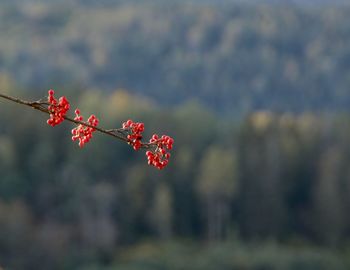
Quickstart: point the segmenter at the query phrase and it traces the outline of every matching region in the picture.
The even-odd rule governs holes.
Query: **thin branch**
[[[65,116],[64,115],[64,119],[68,121],[80,125],[78,124],[88,127],[95,129],[95,130],[123,141],[128,143],[128,140],[123,133],[121,129],[111,129],[107,130],[99,127],[93,126],[85,122],[76,120],[72,118]],[[47,105],[47,103],[46,102],[36,101],[32,102],[23,100],[16,98],[3,94],[0,93],[0,97],[19,104],[28,106],[36,110],[40,111],[44,113],[50,114],[50,111],[43,105]],[[149,143],[142,143],[141,146],[143,148],[150,148],[150,147],[155,144]]]

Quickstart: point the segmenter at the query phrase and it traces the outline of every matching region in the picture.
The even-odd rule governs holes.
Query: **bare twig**
[[[120,140],[128,143],[128,140],[126,136],[123,132],[123,129],[106,129],[94,126],[91,125],[85,122],[76,120],[72,118],[65,116],[64,115],[64,119],[68,121],[80,125],[78,124],[88,127],[95,129],[95,130]],[[41,100],[32,102],[31,101],[27,101],[16,98],[3,94],[0,93],[0,98],[1,98],[23,105],[28,106],[36,110],[40,111],[44,113],[50,114],[50,112],[47,107],[48,103],[46,102],[42,102]],[[149,143],[142,143],[141,146],[143,148],[149,148],[155,144]]]

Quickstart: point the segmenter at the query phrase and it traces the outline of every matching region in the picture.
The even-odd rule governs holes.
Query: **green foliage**
[[[16,0],[0,2],[0,91],[15,96],[40,98],[44,90],[54,86],[80,108],[84,116],[95,113],[105,128],[116,128],[128,118],[146,123],[145,139],[153,132],[173,135],[176,144],[169,165],[163,172],[147,167],[144,153],[134,151],[127,145],[98,133],[82,151],[70,139],[70,122],[53,128],[46,125],[45,116],[17,105],[1,101],[0,110],[0,263],[7,269],[98,270],[127,269],[235,269],[258,270],[349,269],[350,207],[350,117],[347,113],[330,115],[322,112],[349,110],[349,63],[350,33],[349,6],[327,8],[291,6],[246,5],[142,4],[115,5],[108,1],[65,1],[66,5],[57,5],[50,1],[32,1],[31,6]],[[17,84],[30,89],[23,94],[13,83],[14,77]]]
[[[346,269],[346,266],[338,255],[323,249],[306,247],[301,249],[266,243],[258,246],[254,245],[245,245],[238,242],[231,244],[210,245],[205,247],[195,245],[192,243],[176,243],[172,242],[167,244],[148,244],[146,243],[138,245],[121,254],[114,266],[105,269],[125,269],[129,270],[146,269],[182,270],[191,269],[197,270],[222,269],[237,269],[254,270],[267,269],[290,270],[335,269],[339,270]]]
[[[350,132],[347,115],[318,117],[308,114],[297,116],[264,112],[254,113],[239,122],[228,122],[209,112],[197,102],[190,102],[171,110],[166,110],[124,91],[117,91],[109,95],[89,91],[81,95],[68,94],[78,100],[84,100],[84,112],[99,112],[106,128],[118,127],[129,113],[147,123],[146,128],[158,132],[172,134],[176,142],[169,166],[163,172],[147,166],[143,151],[135,152],[127,145],[98,133],[83,150],[70,141],[70,123],[65,123],[54,128],[47,126],[44,115],[4,102],[0,109],[0,166],[1,170],[0,193],[1,230],[0,239],[0,259],[7,267],[15,269],[38,269],[38,263],[50,269],[76,269],[85,265],[96,265],[96,269],[115,269],[187,269],[189,264],[194,269],[320,269],[344,269],[345,261],[339,251],[348,244],[350,221],[348,216],[350,184],[349,180]],[[178,244],[158,247],[154,242],[187,237],[209,243],[209,248],[200,248],[195,245]],[[312,246],[304,249],[305,244],[296,244],[296,251],[288,245],[302,242],[325,245],[324,252]],[[281,246],[263,246],[270,238],[286,244]],[[254,243],[252,246],[232,240],[232,235]],[[29,256],[16,252],[28,246],[32,249]],[[150,247],[136,244],[146,238],[150,239]],[[125,247],[136,245],[137,249],[131,248],[127,260]],[[127,106],[139,103],[141,107]]]
[[[230,151],[226,151],[215,147],[211,147],[205,152],[199,168],[200,170],[200,174],[198,177],[198,182],[197,186],[198,192],[201,196],[206,197],[213,197],[217,196],[223,199],[230,199],[234,195],[236,188],[236,180],[237,168],[234,154]]]
[[[350,102],[349,90],[349,63],[350,31],[349,6],[335,6],[331,8],[305,7],[293,5],[254,5],[222,4],[201,5],[181,3],[110,5],[106,2],[90,5],[81,0],[74,4],[67,0],[67,5],[58,5],[53,1],[34,1],[26,6],[20,1],[0,1],[0,68],[22,86],[43,89],[61,85],[75,84],[112,91],[117,88],[125,88],[144,96],[149,96],[167,105],[179,104],[194,97],[213,110],[239,116],[252,110],[268,109],[295,112],[324,109],[329,111],[348,110]]]

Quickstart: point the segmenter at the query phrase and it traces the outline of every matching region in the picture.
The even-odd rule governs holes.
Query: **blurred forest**
[[[350,126],[349,115],[329,116],[278,114],[263,111],[252,113],[239,122],[224,120],[196,102],[188,102],[174,109],[162,109],[149,99],[131,95],[124,90],[117,90],[109,94],[95,91],[74,92],[62,91],[68,96],[75,96],[76,105],[84,112],[94,112],[101,117],[101,127],[119,127],[121,122],[129,117],[147,123],[147,129],[173,135],[176,144],[169,167],[160,172],[147,165],[144,153],[134,152],[131,147],[104,135],[96,134],[92,141],[81,151],[70,139],[70,123],[53,128],[46,125],[46,116],[14,104],[2,102],[0,109],[0,169],[0,262],[11,269],[297,269],[348,269],[350,252],[348,244],[350,235]],[[14,90],[10,95],[21,96],[26,95]]]
[[[165,105],[181,104],[190,98],[196,98],[203,104],[223,114],[241,116],[253,110],[271,110],[277,112],[330,111],[349,111],[350,99],[349,84],[350,70],[350,6],[324,8],[316,6],[283,5],[193,4],[178,4],[174,3],[152,4],[152,0],[145,4],[105,4],[116,1],[106,1],[99,4],[95,1],[62,1],[55,0],[47,3],[38,1],[27,2],[0,1],[0,71],[27,88],[46,89],[60,85],[75,84],[89,88],[93,87],[107,91],[124,88],[133,93],[151,97]]]
[[[58,95],[66,95],[74,108],[79,107],[86,118],[91,112],[98,116],[104,128],[117,128],[127,119],[145,122],[147,138],[152,132],[171,135],[176,140],[169,166],[160,172],[148,166],[143,151],[136,152],[129,146],[107,136],[96,134],[90,143],[80,150],[70,137],[71,123],[64,123],[54,128],[46,124],[47,116],[19,105],[0,100],[0,266],[7,270],[115,270],[197,270],[276,270],[350,270],[350,60],[350,6],[328,7],[289,5],[245,5],[222,0],[219,4],[185,4],[180,1],[163,3],[127,4],[123,1],[18,1],[2,0],[0,4],[0,92],[30,100],[39,100],[53,87]]]

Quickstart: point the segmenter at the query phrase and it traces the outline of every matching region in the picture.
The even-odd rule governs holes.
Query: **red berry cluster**
[[[47,125],[48,124],[54,127],[55,126],[59,124],[63,121],[64,121],[64,117],[68,111],[70,107],[70,105],[68,101],[65,96],[60,97],[58,101],[57,100],[54,96],[54,90],[50,89],[48,92],[48,102],[49,104],[48,109],[50,113],[50,117],[47,121]]]
[[[143,123],[134,122],[130,119],[122,124],[122,129],[117,130],[122,132],[125,137],[119,138],[127,141],[133,148],[134,150],[138,150],[142,147],[150,149],[146,153],[148,160],[148,164],[153,166],[159,169],[163,169],[168,164],[170,156],[169,150],[172,149],[174,140],[171,137],[164,135],[159,138],[157,134],[154,134],[148,143],[142,143],[142,134],[145,128]],[[83,122],[83,118],[80,114],[80,110],[76,108],[75,113],[76,115],[74,119],[76,121],[77,126],[72,129],[72,140],[75,141],[79,140],[79,146],[82,147],[92,138],[92,134],[96,129],[99,123],[99,121],[95,115],[91,115],[86,122]],[[63,96],[57,100],[54,96],[54,90],[48,90],[48,103],[41,103],[47,105],[48,105],[48,110],[50,117],[47,121],[48,124],[52,126],[56,126],[66,119],[73,122],[73,119],[65,117],[70,107],[68,100]],[[98,129],[100,131],[115,136],[111,131]]]
[[[170,153],[166,151],[172,149],[174,140],[170,136],[164,135],[159,138],[157,134],[154,134],[150,140],[150,144],[154,144],[156,147],[154,151],[148,151],[147,150],[146,155],[148,159],[148,164],[153,166],[159,169],[162,169],[169,163]]]
[[[164,135],[159,138],[157,134],[154,134],[150,140],[148,145],[152,150],[147,151],[146,155],[148,159],[148,164],[153,166],[159,169],[162,169],[169,163],[170,153],[167,151],[172,149],[174,140],[170,136]],[[122,124],[123,130],[128,132],[127,139],[129,144],[133,146],[134,150],[138,150],[143,146],[141,141],[142,137],[142,133],[144,130],[144,124],[135,122],[129,119]]]
[[[144,124],[142,123],[133,122],[131,119],[128,120],[122,124],[123,129],[129,131],[129,134],[127,135],[128,143],[133,146],[134,150],[138,150],[140,149],[142,145],[141,141],[142,137],[142,133],[144,130]]]
[[[72,140],[74,141],[79,140],[79,145],[82,149],[85,143],[89,142],[92,137],[92,134],[96,129],[92,127],[88,127],[81,124],[78,125],[78,126],[72,129]],[[98,125],[99,121],[95,115],[91,115],[86,122],[90,125],[95,127]],[[83,121],[83,117],[80,114],[80,110],[76,108],[75,112],[76,116],[73,120],[79,121]]]

